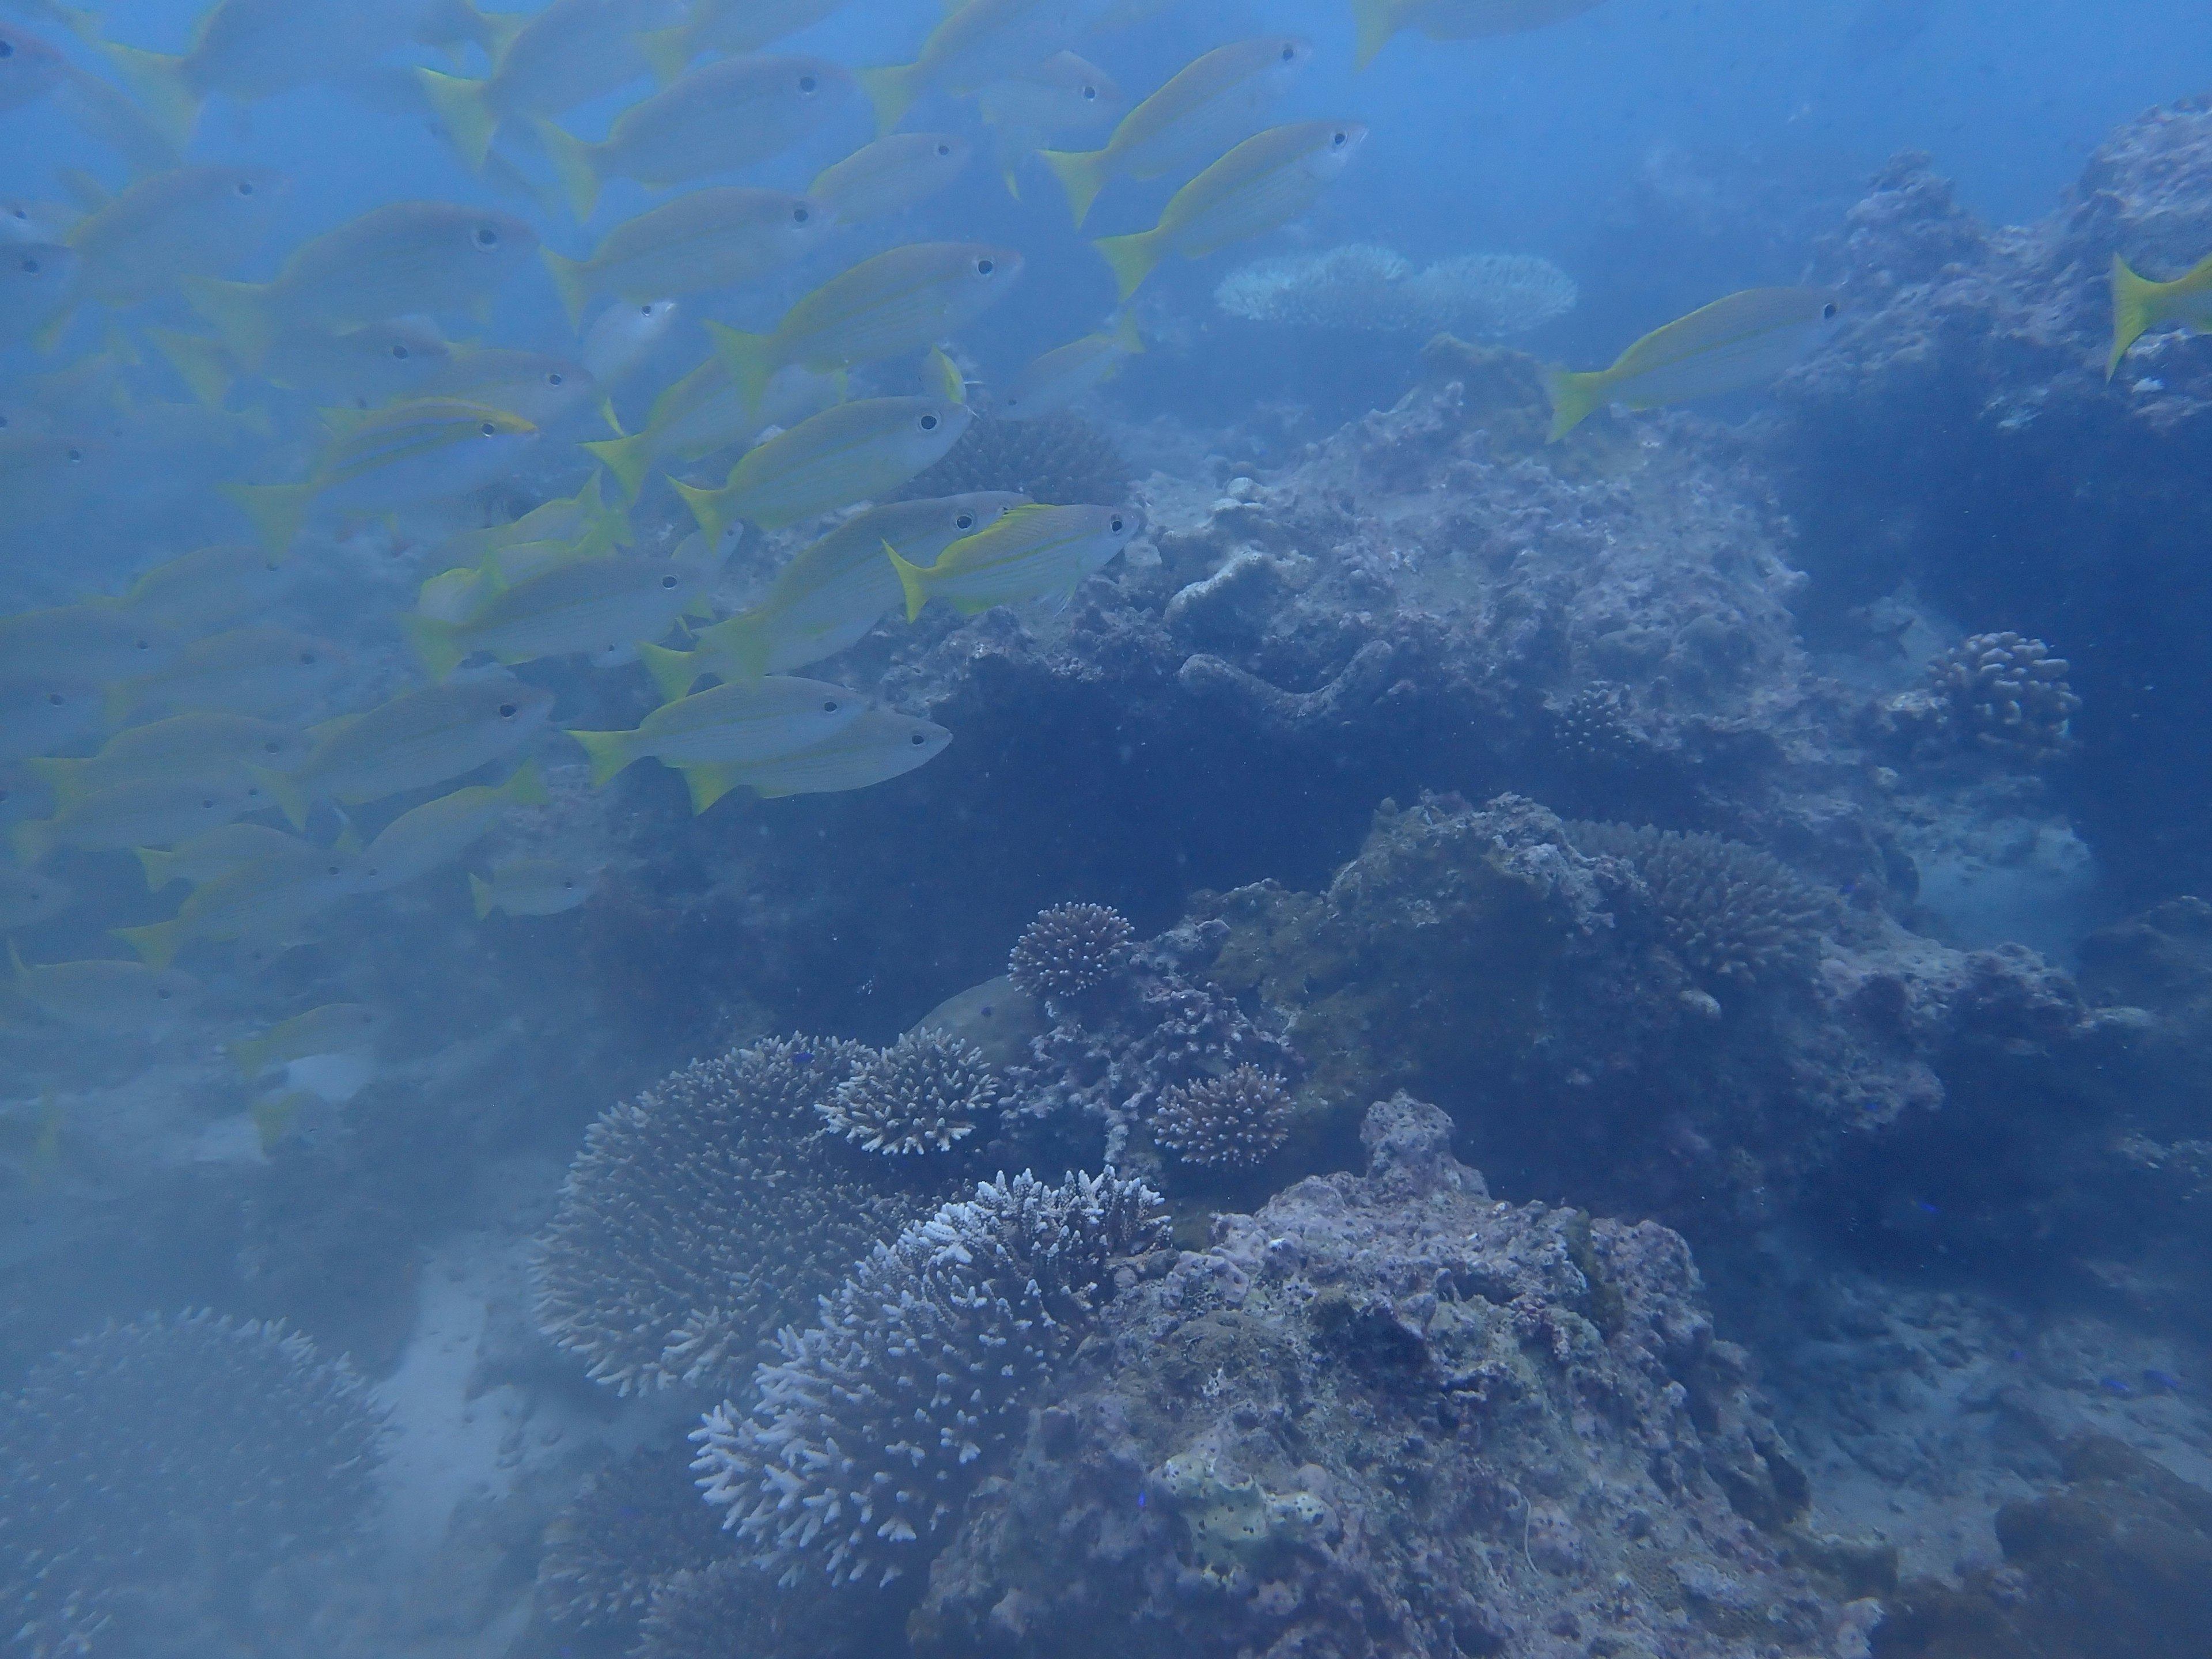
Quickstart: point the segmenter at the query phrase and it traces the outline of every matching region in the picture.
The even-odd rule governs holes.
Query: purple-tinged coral
[[[1168,1229],[1155,1192],[1108,1172],[1047,1185],[1028,1173],[979,1185],[971,1199],[947,1204],[876,1249],[822,1304],[822,1324],[779,1337],[783,1357],[757,1368],[754,1407],[719,1406],[693,1437],[702,1448],[694,1466],[709,1502],[727,1506],[729,1526],[757,1566],[794,1585],[811,1571],[880,1585],[925,1564],[997,1448],[1018,1428],[1032,1390],[1072,1347],[1109,1293],[1112,1261],[1164,1246]]]
[[[742,1377],[777,1328],[803,1313],[840,1270],[899,1224],[914,1207],[862,1182],[824,1141],[813,1107],[854,1073],[868,1050],[849,1041],[797,1037],[768,1041],[688,1066],[601,1116],[571,1168],[556,1215],[540,1241],[538,1321],[553,1340],[589,1359],[591,1376],[623,1393],[685,1383],[725,1391]]]
[[[816,1109],[830,1132],[871,1152],[900,1156],[947,1152],[995,1112],[1000,1083],[979,1050],[939,1030],[905,1032],[891,1047],[864,1060],[828,1099],[817,1103]]]
[[[1224,1076],[1171,1086],[1164,1091],[1152,1124],[1153,1139],[1186,1164],[1231,1168],[1255,1166],[1275,1152],[1287,1136],[1292,1114],[1282,1078],[1246,1062]]]
[[[713,1511],[702,1503],[678,1452],[665,1447],[646,1447],[614,1466],[587,1475],[575,1496],[549,1528],[537,1576],[538,1603],[552,1623],[574,1631],[622,1632],[635,1630],[662,1581],[679,1571],[706,1568],[724,1553]]]
[[[1121,969],[1128,959],[1133,931],[1126,918],[1110,907],[1079,902],[1058,905],[1045,909],[1025,927],[1009,957],[1008,974],[1018,988],[1039,998],[1065,998],[1078,995],[1105,982]]]
[[[1674,947],[1691,966],[1709,975],[1747,983],[1805,971],[1816,951],[1817,926],[1826,907],[1822,899],[1787,866],[1756,848],[1711,834],[1610,823],[1575,823],[1564,826],[1570,842],[1584,854],[1617,859],[1629,865],[1645,885]]]
[[[349,1538],[374,1504],[386,1422],[348,1361],[323,1356],[310,1340],[275,1322],[235,1322],[204,1311],[106,1326],[33,1366],[20,1395],[0,1408],[0,1605],[17,1648],[32,1655],[134,1650],[135,1634],[121,1627],[93,1642],[115,1615],[172,1587],[187,1595],[208,1595],[207,1563],[233,1586],[284,1556],[328,1548]]]

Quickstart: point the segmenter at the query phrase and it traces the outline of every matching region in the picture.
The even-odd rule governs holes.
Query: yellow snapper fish
[[[793,56],[735,57],[694,71],[617,116],[604,142],[585,143],[550,122],[537,128],[579,222],[589,220],[606,180],[624,178],[657,189],[748,167],[774,158],[812,137],[838,112],[854,88],[846,70],[824,58]]]
[[[592,653],[660,638],[686,610],[702,602],[718,571],[669,559],[609,556],[563,563],[501,588],[480,602],[462,622],[446,621],[417,613],[402,618],[404,629],[431,678],[442,680],[468,656],[481,650],[507,665],[559,655]]]
[[[507,411],[450,399],[420,398],[353,416],[352,411],[325,411],[334,434],[306,482],[291,484],[220,483],[216,489],[246,514],[271,550],[289,549],[313,506],[346,513],[369,514],[460,496],[508,474],[538,436],[534,423]]]
[[[489,209],[445,202],[405,201],[386,204],[300,246],[272,282],[261,285],[193,277],[185,283],[188,300],[220,331],[229,349],[248,368],[258,372],[283,334],[307,328],[336,331],[386,321],[398,316],[467,311],[477,306],[521,270],[538,243],[535,231],[523,220]]]
[[[1042,156],[1063,184],[1078,228],[1081,228],[1097,194],[1112,178],[1152,179],[1200,164],[1253,133],[1315,53],[1312,43],[1301,36],[1257,37],[1216,48],[1193,61],[1121,120],[1104,147],[1096,151],[1043,151]]]
[[[73,800],[58,803],[53,817],[16,823],[12,833],[18,857],[26,865],[36,864],[58,848],[89,852],[128,850],[139,846],[167,846],[276,805],[258,781],[249,776],[212,781],[167,778],[123,784],[88,793]]]
[[[405,43],[418,26],[422,8],[418,0],[220,0],[203,15],[187,53],[173,56],[112,44],[106,48],[130,86],[173,141],[181,146],[190,139],[204,99],[216,92],[241,103],[256,100],[313,82],[358,62],[369,61]]]
[[[1125,112],[1127,101],[1118,84],[1100,68],[1073,52],[1064,51],[985,86],[978,94],[982,118],[995,131],[1002,173],[1010,192],[1019,198],[1017,169],[1021,158],[1056,137],[1072,137],[1110,128]]]
[[[584,335],[580,357],[604,392],[609,392],[639,369],[669,334],[679,313],[678,303],[670,297],[624,302],[605,308]]]
[[[587,259],[575,261],[546,248],[542,254],[573,325],[578,327],[592,298],[605,293],[628,302],[708,292],[750,282],[793,264],[817,246],[835,222],[826,205],[811,198],[746,186],[720,186],[690,191],[639,215],[611,230]]]
[[[1032,64],[1073,43],[1090,29],[1104,9],[1105,0],[972,0],[945,15],[926,40],[915,63],[859,71],[859,80],[876,108],[879,134],[894,130],[917,97],[928,89],[965,94]]]
[[[826,203],[839,224],[851,226],[908,209],[949,186],[965,170],[974,151],[968,139],[951,133],[894,133],[875,141],[822,171],[809,186],[809,194]]]
[[[478,921],[485,920],[495,908],[513,916],[544,916],[560,914],[584,904],[597,889],[601,868],[548,857],[513,859],[494,866],[489,877],[471,873],[469,878],[474,911]]]
[[[956,496],[890,503],[864,509],[792,556],[758,605],[694,634],[691,650],[679,652],[651,645],[640,653],[665,697],[681,697],[705,674],[729,683],[749,683],[833,656],[858,642],[903,597],[901,586],[881,551],[888,544],[915,564],[933,562],[945,548],[1029,500],[1012,492],[977,492]]]
[[[833,738],[788,756],[742,765],[693,768],[687,776],[696,814],[705,811],[731,790],[743,785],[763,799],[809,793],[838,793],[872,787],[914,770],[940,754],[951,740],[952,732],[927,720],[881,708],[869,708]]]
[[[273,228],[287,181],[269,169],[225,164],[186,166],[149,176],[130,185],[72,228],[67,242],[79,259],[76,298],[119,309],[142,303],[172,289],[188,275],[221,275],[250,254]]]
[[[514,586],[562,567],[604,557],[613,550],[611,545],[597,545],[589,535],[576,541],[510,542],[487,554],[478,565],[451,568],[425,580],[419,588],[416,615],[437,622],[459,625],[471,622],[492,599]]]
[[[1303,212],[1340,176],[1363,144],[1369,131],[1359,123],[1319,121],[1274,127],[1240,143],[1174,195],[1152,230],[1096,240],[1094,245],[1113,270],[1123,302],[1135,292],[1162,258],[1172,254],[1192,259],[1276,228]]]
[[[857,400],[825,410],[750,452],[732,467],[722,489],[704,490],[678,482],[675,486],[708,538],[718,538],[728,525],[743,520],[769,531],[896,489],[944,457],[970,424],[973,414],[964,403],[943,395]]]
[[[177,661],[185,648],[184,638],[173,629],[96,601],[0,617],[0,683],[43,682],[100,683],[161,670]]]
[[[287,774],[264,773],[261,779],[295,828],[303,827],[312,801],[326,797],[350,805],[438,784],[516,751],[543,726],[550,713],[553,695],[543,689],[502,678],[408,690],[362,714],[341,717],[311,729],[317,744],[304,764]]]
[[[1131,509],[1103,507],[1033,505],[1012,509],[983,529],[949,545],[931,567],[917,567],[887,544],[884,550],[905,592],[908,620],[917,617],[932,597],[943,597],[964,616],[998,605],[1054,594],[1067,595],[1118,555],[1142,528],[1139,516]]]
[[[579,556],[590,556],[629,543],[634,538],[625,512],[606,507],[597,474],[573,495],[544,501],[519,518],[500,525],[457,532],[440,543],[434,556],[453,564],[479,563],[503,548],[515,544],[572,539],[579,544]]]
[[[1091,334],[1039,356],[1023,368],[997,400],[992,412],[995,419],[1015,421],[1032,419],[1064,410],[1117,372],[1127,356],[1141,354],[1145,349],[1133,314],[1124,312],[1112,331]]]
[[[137,1035],[188,1008],[199,994],[199,983],[191,976],[166,968],[155,969],[138,962],[97,959],[50,964],[27,964],[11,942],[12,995],[46,1018],[82,1030],[119,1036]]]
[[[2113,309],[2113,338],[2106,375],[2110,381],[2130,346],[2148,329],[2166,322],[2179,322],[2193,332],[2212,331],[2212,257],[2209,257],[2178,278],[2162,283],[2141,277],[2117,253],[2112,259],[2111,280]]]
[[[133,785],[172,781],[191,782],[234,781],[247,764],[281,769],[302,763],[311,746],[303,732],[274,721],[231,714],[202,712],[176,715],[116,733],[94,756],[83,758],[44,758],[27,763],[52,785],[58,806],[65,806],[94,793]]]
[[[110,685],[104,715],[112,724],[154,712],[219,712],[268,717],[313,708],[332,690],[350,666],[350,657],[333,642],[282,628],[251,625],[209,636],[185,647],[169,665]]]
[[[569,731],[590,759],[593,786],[602,788],[628,766],[651,757],[689,776],[691,769],[767,761],[828,741],[866,711],[866,700],[847,688],[817,680],[770,676],[750,684],[725,684],[664,703],[634,730],[612,732]]]
[[[61,244],[71,228],[84,216],[79,208],[63,204],[37,202],[21,197],[0,197],[0,246],[18,244]]]
[[[573,360],[547,354],[500,348],[456,348],[447,363],[424,380],[420,396],[426,398],[444,398],[507,411],[544,429],[598,402],[600,389],[588,369]]]
[[[0,866],[0,932],[11,932],[36,925],[64,912],[73,898],[72,891],[64,883],[34,872]]]
[[[125,594],[107,603],[147,628],[167,630],[182,637],[200,636],[276,602],[289,590],[298,573],[283,556],[247,543],[204,546],[151,567],[139,574]]]
[[[258,370],[251,368],[220,339],[157,327],[147,328],[145,334],[201,403],[210,409],[223,409],[239,377],[256,373],[270,385],[305,392],[323,405],[364,410],[421,394],[422,384],[449,359],[452,349],[426,318],[398,318],[335,331],[313,327],[288,329],[272,339]]]
[[[1616,400],[1639,410],[1760,387],[1771,382],[1832,331],[1840,314],[1840,297],[1830,290],[1805,288],[1771,288],[1740,290],[1655,331],[1631,344],[1607,369],[1588,372],[1547,368],[1544,385],[1553,411],[1548,441],[1559,441],[1601,404]]]
[[[79,261],[76,252],[64,245],[43,243],[0,243],[0,348],[33,337],[69,303]]]
[[[178,844],[173,849],[133,848],[150,890],[156,892],[180,879],[194,884],[204,884],[256,860],[283,856],[310,857],[323,850],[271,826],[240,822],[210,830]]]
[[[556,0],[529,16],[494,55],[489,76],[478,80],[422,69],[416,71],[453,143],[470,167],[482,167],[499,125],[511,118],[554,116],[617,89],[649,72],[652,33],[679,27],[686,21],[684,0]]]
[[[1541,28],[1593,9],[1601,0],[1351,0],[1357,33],[1356,68],[1364,69],[1395,33],[1413,28],[1433,40],[1453,40],[1500,36]]]
[[[472,845],[493,830],[504,814],[514,808],[545,805],[550,801],[534,761],[527,761],[501,785],[466,787],[413,808],[392,821],[359,855],[357,887],[361,892],[383,892],[413,881],[458,860]]]
[[[684,35],[683,63],[702,52],[733,55],[757,52],[762,47],[813,27],[842,8],[848,0],[694,0],[691,16]]]
[[[902,246],[866,259],[827,282],[793,305],[770,333],[753,335],[710,322],[707,326],[735,385],[749,404],[757,404],[772,374],[792,363],[819,371],[841,369],[930,347],[1001,300],[1023,272],[1023,257],[1009,249],[962,243],[926,243]]]
[[[43,100],[64,84],[68,59],[62,53],[31,31],[0,19],[0,112],[22,108]]]
[[[640,431],[580,445],[614,476],[626,499],[635,501],[651,468],[670,462],[692,463],[737,445],[749,445],[767,425],[793,425],[842,400],[841,381],[793,364],[777,371],[757,401],[740,394],[719,353],[661,392]]]
[[[320,911],[353,895],[358,879],[354,859],[344,853],[299,843],[306,851],[288,851],[251,860],[192,888],[174,917],[165,922],[110,932],[132,948],[150,969],[166,969],[183,947],[190,942],[264,939],[289,934]]]
[[[105,696],[97,686],[64,680],[32,680],[0,682],[0,763],[21,763],[76,744],[108,726],[103,706]],[[21,805],[23,791],[35,775],[10,765],[0,776],[0,787],[8,792],[0,807],[0,823],[22,815],[11,810]],[[51,795],[40,780],[40,793]]]
[[[81,133],[112,152],[130,178],[137,179],[182,166],[185,157],[182,145],[136,99],[119,87],[72,64],[66,69],[64,84],[56,95],[56,107]]]
[[[273,1024],[256,1036],[229,1043],[228,1051],[243,1077],[251,1082],[273,1067],[314,1055],[356,1052],[373,1046],[389,1026],[389,1016],[374,1006],[358,1003],[326,1004]]]

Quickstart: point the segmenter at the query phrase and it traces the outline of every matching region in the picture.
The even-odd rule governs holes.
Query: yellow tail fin
[[[2163,284],[2152,282],[2136,274],[2118,253],[2112,258],[2111,282],[2113,306],[2113,338],[2106,376],[2110,381],[2131,344],[2158,319],[2158,301]]]
[[[228,1050],[242,1077],[250,1082],[258,1077],[267,1068],[271,1053],[270,1044],[266,1038],[246,1038],[228,1044]]]
[[[708,489],[695,487],[672,478],[674,488],[693,513],[701,530],[710,544],[719,542],[724,530],[730,521],[726,510],[727,499],[731,493],[727,489]]]
[[[927,573],[902,557],[893,545],[886,540],[883,544],[898,577],[906,598],[908,621],[912,622],[918,617],[928,601]]]
[[[1576,372],[1549,366],[1544,370],[1545,389],[1553,410],[1553,419],[1547,441],[1559,442],[1599,406],[1607,379],[1604,372]]]
[[[1056,175],[1067,198],[1076,228],[1080,229],[1097,196],[1107,181],[1107,151],[1067,152],[1044,149],[1037,153]]]
[[[695,816],[704,812],[742,781],[739,769],[734,766],[702,765],[679,769],[686,782]]]
[[[693,55],[692,28],[686,23],[674,27],[641,33],[636,39],[640,52],[659,85],[664,87],[681,78]]]
[[[188,147],[200,115],[202,98],[190,83],[185,72],[186,58],[108,42],[102,47],[117,66],[125,83],[156,125],[180,151]]]
[[[305,787],[292,775],[249,765],[248,771],[276,803],[295,830],[304,831],[312,802]]]
[[[12,833],[18,861],[26,866],[34,865],[41,861],[53,848],[56,843],[56,830],[52,820],[30,820],[17,824]]]
[[[486,81],[441,73],[423,67],[415,70],[452,143],[471,170],[482,170],[499,123],[499,117],[488,102]]]
[[[220,341],[158,327],[148,327],[147,337],[203,405],[212,410],[221,410],[232,386],[231,369]]]
[[[158,971],[167,969],[188,938],[181,919],[173,919],[164,922],[137,927],[111,929],[111,934],[131,946],[148,967]]]
[[[1145,355],[1146,348],[1133,313],[1126,310],[1121,313],[1115,329],[1115,343],[1117,349],[1127,355]]]
[[[604,732],[570,730],[567,733],[583,748],[591,763],[592,785],[602,788],[638,757],[631,751],[630,743],[635,733],[628,731]]]
[[[757,408],[777,368],[775,336],[744,332],[711,320],[705,325],[726,370],[749,410]]]
[[[477,920],[486,920],[494,906],[494,890],[490,883],[482,877],[471,872],[469,880],[474,911]]]
[[[443,682],[469,654],[471,648],[462,636],[462,630],[452,623],[418,613],[406,613],[398,617],[401,629],[417,655],[427,674],[434,681]]]
[[[550,121],[540,120],[533,123],[578,222],[585,223],[592,217],[603,183],[596,164],[597,146],[585,143]]]
[[[253,485],[225,483],[217,485],[217,491],[234,502],[252,520],[265,544],[273,552],[286,553],[298,536],[317,489],[313,484]]]
[[[687,695],[700,676],[700,671],[695,661],[696,653],[679,651],[643,641],[637,647],[641,659],[665,702],[672,702]]]
[[[1356,32],[1355,70],[1364,70],[1401,27],[1399,0],[1352,0]]]
[[[175,855],[165,851],[147,848],[133,848],[143,869],[149,890],[157,892],[177,878],[171,872]]]
[[[603,464],[615,476],[627,500],[635,501],[654,459],[650,445],[648,431],[613,439],[581,443],[580,447]]]
[[[701,634],[699,654],[708,659],[708,669],[724,680],[756,684],[767,674],[772,644],[769,624],[770,614],[764,609],[756,609],[734,615]]]
[[[1134,294],[1156,267],[1165,251],[1158,231],[1154,230],[1096,240],[1093,244],[1114,271],[1121,301],[1125,302]]]
[[[519,806],[544,806],[550,804],[551,798],[544,782],[535,757],[526,759],[502,787],[509,805]]]
[[[550,274],[573,329],[580,330],[584,311],[592,295],[591,269],[586,262],[572,259],[549,248],[541,247],[539,252]]]
[[[246,368],[258,371],[266,360],[278,328],[269,286],[191,276],[183,282],[189,302],[220,332],[227,347]]]
[[[855,77],[870,100],[875,112],[878,137],[887,135],[898,126],[921,89],[917,65],[901,65],[857,70]]]

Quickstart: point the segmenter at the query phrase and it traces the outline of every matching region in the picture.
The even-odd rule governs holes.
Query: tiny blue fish
[[[2179,1393],[2182,1388],[2180,1379],[2170,1371],[2154,1368],[2145,1368],[2142,1374],[2146,1383],[2167,1392]]]
[[[2100,1379],[2100,1385],[2110,1394],[2121,1398],[2131,1398],[2135,1391],[2124,1382],[2113,1376],[2106,1376]]]

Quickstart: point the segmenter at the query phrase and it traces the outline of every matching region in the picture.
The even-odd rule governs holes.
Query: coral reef
[[[1109,1174],[1046,1185],[1028,1174],[979,1185],[971,1199],[945,1205],[877,1250],[821,1304],[823,1323],[780,1337],[783,1358],[760,1366],[751,1411],[726,1403],[708,1415],[695,1468],[709,1501],[729,1508],[728,1525],[757,1565],[793,1584],[809,1573],[884,1585],[927,1560],[965,1496],[1018,1424],[1033,1391],[1081,1336],[1112,1291],[1112,1263],[1164,1244],[1166,1224],[1149,1188]]]
[[[349,1364],[322,1356],[309,1339],[270,1322],[231,1321],[204,1311],[112,1325],[79,1339],[33,1368],[20,1393],[0,1408],[0,1604],[17,1650],[33,1654],[149,1652],[146,1629],[237,1590],[284,1557],[329,1548],[349,1538],[374,1503],[385,1423]]]
[[[1039,998],[1069,998],[1103,983],[1126,963],[1134,932],[1125,917],[1109,907],[1088,903],[1066,903],[1047,908],[1025,927],[1009,956],[1008,973],[1016,988]]]
[[[1044,503],[1115,505],[1129,499],[1130,465],[1104,430],[1080,416],[1062,411],[1025,421],[976,420],[951,451],[902,489],[899,499],[922,499],[977,491],[1017,491]]]
[[[1352,331],[1426,334],[1448,331],[1474,338],[1497,339],[1527,333],[1573,309],[1578,295],[1574,281],[1546,259],[1526,255],[1467,255],[1439,261],[1417,271],[1405,258],[1385,247],[1356,243],[1316,253],[1267,258],[1243,266],[1225,276],[1214,292],[1215,305],[1226,314],[1250,320]]]
[[[1717,979],[1745,981],[1805,971],[1816,951],[1817,926],[1826,906],[1788,866],[1755,848],[1703,832],[1681,832],[1614,823],[1577,823],[1565,826],[1571,842],[1585,855],[1614,858],[1629,864],[1649,890],[1673,945],[1692,967]]]
[[[896,1156],[947,1152],[995,1113],[1000,1084],[978,1049],[939,1030],[907,1031],[890,1047],[864,1060],[816,1109],[830,1132],[870,1152]]]
[[[1895,695],[1876,706],[1876,733],[1908,743],[1917,758],[1933,759],[1967,748],[2033,767],[2070,751],[2075,746],[2069,723],[2082,705],[2068,684],[2069,661],[2051,656],[2045,642],[2007,631],[1972,635],[1929,662],[1926,687]]]
[[[1852,1586],[1796,1562],[1808,1486],[1767,1418],[1742,1352],[1715,1338],[1687,1247],[1665,1228],[1492,1200],[1480,1175],[1453,1159],[1445,1115],[1401,1096],[1365,1114],[1366,1175],[1309,1178],[1251,1215],[1218,1216],[1211,1244],[1118,1296],[1032,1425],[1007,1474],[971,1498],[965,1523],[937,1561],[910,1628],[920,1654],[1181,1656],[1249,1653],[1437,1656],[1520,1652],[1707,1656],[1833,1651]]]
[[[767,1041],[690,1066],[599,1118],[570,1170],[558,1212],[541,1239],[539,1320],[549,1337],[588,1359],[592,1376],[624,1393],[684,1382],[710,1390],[734,1388],[777,1328],[803,1312],[842,1267],[898,1225],[913,1206],[860,1177],[826,1139],[814,1108],[860,1066],[868,1051],[846,1040],[794,1037]]]
[[[571,1631],[626,1633],[635,1629],[663,1580],[679,1571],[707,1571],[722,1553],[714,1512],[702,1502],[678,1453],[666,1447],[647,1447],[586,1477],[574,1498],[549,1527],[537,1577],[538,1603],[552,1623]]]
[[[1184,1164],[1206,1166],[1238,1166],[1261,1164],[1280,1146],[1288,1134],[1291,1114],[1282,1079],[1244,1062],[1224,1076],[1168,1087],[1163,1093],[1151,1122],[1153,1140]]]
[[[688,1569],[672,1574],[658,1587],[630,1659],[868,1659],[898,1650],[903,1638],[896,1620],[835,1587],[811,1579],[795,1587],[775,1586],[746,1563],[726,1558],[704,1569]]]

